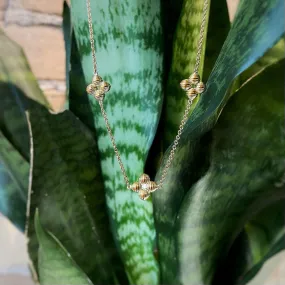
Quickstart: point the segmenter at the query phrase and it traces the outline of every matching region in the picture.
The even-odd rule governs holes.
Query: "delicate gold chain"
[[[173,143],[167,160],[161,173],[161,177],[157,185],[157,189],[162,188],[164,182],[166,178],[168,171],[175,156],[175,153],[178,145],[185,125],[188,119],[188,114],[190,110],[192,103],[192,98],[189,98],[187,102],[186,108],[181,122],[178,129],[178,132]],[[108,120],[107,114],[104,108],[103,101],[104,96],[102,96],[97,98],[99,103],[102,115],[104,119],[109,136],[117,159],[122,173],[126,184],[128,189],[132,189],[124,166],[116,143],[113,133]],[[204,0],[201,25],[200,30],[196,60],[194,69],[194,73],[198,73],[199,68],[202,54],[204,37],[207,17],[208,7],[208,0]],[[88,17],[88,21],[90,38],[90,42],[92,53],[94,75],[98,75],[94,37],[91,9],[90,0],[86,0],[87,11]]]
[[[88,20],[89,32],[89,36],[92,53],[93,65],[94,76],[95,75],[98,73],[97,70],[96,49],[95,51],[94,34],[93,29],[92,18],[91,7],[90,0],[88,0],[86,1],[87,9]]]
[[[203,48],[204,37],[206,24],[208,11],[208,0],[205,0],[203,6],[202,19],[200,29],[199,39],[198,43],[198,47],[197,51],[195,67],[194,68],[194,72],[198,73],[199,68],[200,64],[201,56]]]
[[[185,125],[188,119],[188,114],[190,110],[192,104],[192,100],[190,99],[188,99],[185,111],[181,122],[179,127],[178,132],[174,141],[171,148],[169,156],[165,165],[162,171],[161,177],[158,184],[158,188],[162,188],[164,181],[166,177],[171,164],[174,158],[174,155],[180,140],[180,137],[183,131]]]
[[[115,153],[116,156],[120,167],[126,184],[128,189],[130,188],[130,183],[125,169],[117,146],[115,140],[112,130],[110,126],[106,111],[105,110],[103,105],[103,101],[102,98],[99,102],[100,107],[106,126],[108,132],[114,149]]]

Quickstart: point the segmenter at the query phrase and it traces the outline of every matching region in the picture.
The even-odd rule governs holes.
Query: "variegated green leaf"
[[[125,1],[101,0],[91,2],[99,73],[103,78],[111,83],[112,88],[105,98],[105,105],[124,165],[131,181],[136,181],[143,172],[146,157],[156,131],[162,102],[162,33],[160,15],[160,1],[146,0]],[[107,201],[112,221],[113,232],[120,250],[131,284],[158,284],[158,269],[153,252],[153,245],[155,235],[151,201],[144,202],[140,200],[138,196],[127,189],[113,150],[98,104],[94,98],[87,99],[87,95],[83,89],[81,98],[73,99],[78,102],[71,110],[77,114],[79,109],[86,115],[79,118],[84,122],[92,122],[96,129],[103,173],[107,192]],[[86,82],[91,82],[93,72],[91,52],[88,31],[86,4],[82,1],[72,1],[72,18]]]
[[[49,233],[44,230],[41,224],[38,211],[36,211],[34,220],[37,237],[39,244],[38,258],[39,262],[38,266],[39,268],[40,281],[42,285],[91,285],[92,283],[86,275],[78,266],[74,261],[71,256],[56,237]]]
[[[1,131],[0,133],[0,212],[8,218],[21,230],[24,231],[26,218],[26,207],[28,187],[29,171],[29,164],[5,137]]]
[[[224,259],[233,241],[242,229],[244,224],[253,217],[255,213],[269,204],[285,197],[284,189],[274,186],[283,176],[285,171],[283,158],[285,154],[285,138],[282,130],[283,118],[283,104],[282,95],[284,91],[282,80],[284,73],[284,60],[267,69],[234,95],[225,108],[217,124],[212,132],[213,141],[210,153],[210,166],[206,173],[191,188],[184,199],[176,219],[177,242],[177,256],[180,268],[178,278],[182,284],[211,284],[217,267]]]

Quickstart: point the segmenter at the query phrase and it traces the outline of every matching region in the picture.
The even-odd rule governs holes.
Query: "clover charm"
[[[97,74],[93,76],[92,83],[87,86],[86,90],[88,94],[92,95],[98,100],[102,100],[107,92],[110,90],[111,86],[108,82],[105,81]]]
[[[187,79],[185,79],[181,81],[180,85],[183,90],[186,91],[188,98],[193,100],[197,95],[203,93],[205,90],[205,85],[204,83],[200,81],[200,76],[195,72]]]
[[[133,183],[130,187],[134,192],[137,192],[140,198],[140,199],[145,200],[149,198],[151,193],[157,190],[158,189],[158,185],[154,181],[150,181],[150,179],[148,175],[146,174],[142,174],[140,177],[138,182]]]

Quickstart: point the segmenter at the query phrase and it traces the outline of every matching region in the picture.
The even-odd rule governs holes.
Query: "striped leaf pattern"
[[[143,172],[146,157],[156,131],[162,103],[162,35],[160,17],[160,1],[143,0],[128,1],[102,0],[100,1],[92,1],[93,22],[95,31],[95,42],[98,60],[99,72],[103,79],[111,83],[112,88],[105,98],[105,105],[118,146],[131,181],[136,181]],[[88,104],[79,104],[70,109],[78,114],[77,110],[81,108],[81,113],[89,114],[89,119],[94,122],[96,130],[101,160],[101,165],[106,190],[107,202],[112,223],[113,232],[123,259],[131,284],[158,284],[158,268],[153,252],[153,245],[155,236],[152,205],[151,201],[144,202],[140,200],[138,196],[127,189],[113,151],[104,122],[95,99],[90,98]],[[72,1],[71,7],[74,27],[83,69],[87,83],[92,80],[92,62],[88,31],[87,14],[84,1]],[[87,94],[82,90],[82,97],[87,98]],[[84,117],[79,118],[85,122]]]

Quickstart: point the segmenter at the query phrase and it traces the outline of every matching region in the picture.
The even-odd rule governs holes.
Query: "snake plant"
[[[284,32],[284,2],[280,0],[257,1],[241,0],[234,21],[230,24],[226,1],[211,1],[207,21],[207,34],[202,56],[200,72],[207,83],[206,92],[195,100],[163,189],[154,193],[151,200],[143,201],[126,188],[103,121],[97,101],[86,94],[85,90],[92,77],[92,59],[89,41],[87,16],[85,2],[72,0],[71,7],[64,3],[63,24],[66,52],[67,101],[64,112],[55,114],[38,86],[21,48],[0,31],[0,90],[1,94],[0,139],[0,211],[27,236],[32,276],[42,284],[65,285],[101,284],[174,285],[240,285],[247,284],[256,274],[267,260],[285,248],[284,204],[285,142],[283,126]],[[118,1],[98,0],[91,2],[99,71],[103,78],[112,84],[112,89],[104,99],[110,122],[128,175],[134,182],[146,168],[152,179],[158,179],[167,157],[186,103],[185,95],[178,84],[193,71],[197,39],[204,0],[124,0]]]

